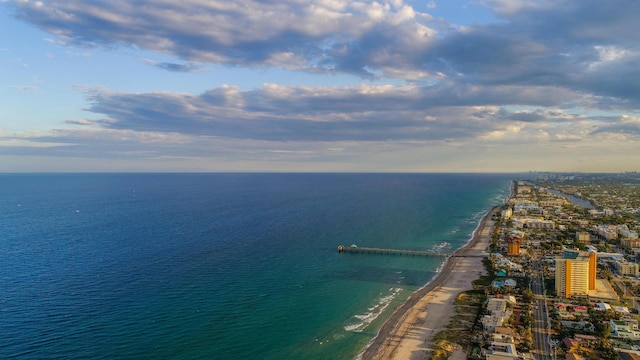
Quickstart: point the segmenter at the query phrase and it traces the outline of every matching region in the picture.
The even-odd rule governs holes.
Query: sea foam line
[[[378,299],[377,303],[373,306],[368,308],[368,313],[355,315],[352,317],[359,320],[357,323],[345,326],[344,329],[351,332],[361,332],[382,314],[389,305],[397,296],[404,289],[400,288],[389,288],[390,294],[382,297]]]

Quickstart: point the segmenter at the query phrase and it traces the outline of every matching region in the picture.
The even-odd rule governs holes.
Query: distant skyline
[[[613,172],[640,171],[640,3],[633,0],[592,1],[507,0],[355,1],[325,0],[238,1],[158,0],[154,1],[0,0],[0,103],[0,172],[113,171],[460,172]]]

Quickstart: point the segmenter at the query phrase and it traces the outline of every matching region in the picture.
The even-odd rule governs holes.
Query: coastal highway
[[[550,333],[551,327],[546,298],[546,291],[544,287],[544,281],[542,275],[541,266],[539,263],[535,263],[530,285],[535,296],[534,307],[534,326],[532,330],[534,338],[534,349],[532,352],[537,360],[549,360],[554,359]]]

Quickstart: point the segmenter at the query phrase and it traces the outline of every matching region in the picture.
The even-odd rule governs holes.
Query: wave
[[[452,247],[451,243],[447,242],[448,241],[444,241],[439,244],[435,245],[431,248],[431,251],[437,251],[435,252],[450,250]]]
[[[378,298],[376,304],[368,308],[368,313],[354,315],[353,318],[359,320],[355,323],[343,327],[345,330],[351,332],[361,332],[365,329],[383,313],[389,305],[403,290],[402,288],[389,288],[389,294]]]

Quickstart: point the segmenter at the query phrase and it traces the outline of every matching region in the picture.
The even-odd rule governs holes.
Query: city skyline
[[[593,1],[400,1],[359,2],[334,0],[261,2],[253,1],[171,1],[111,2],[0,0],[0,31],[7,35],[0,45],[3,84],[0,123],[0,171],[148,171],[509,172],[538,171],[615,172],[639,170],[634,158],[640,151],[640,68],[639,4],[629,0],[604,3]]]

